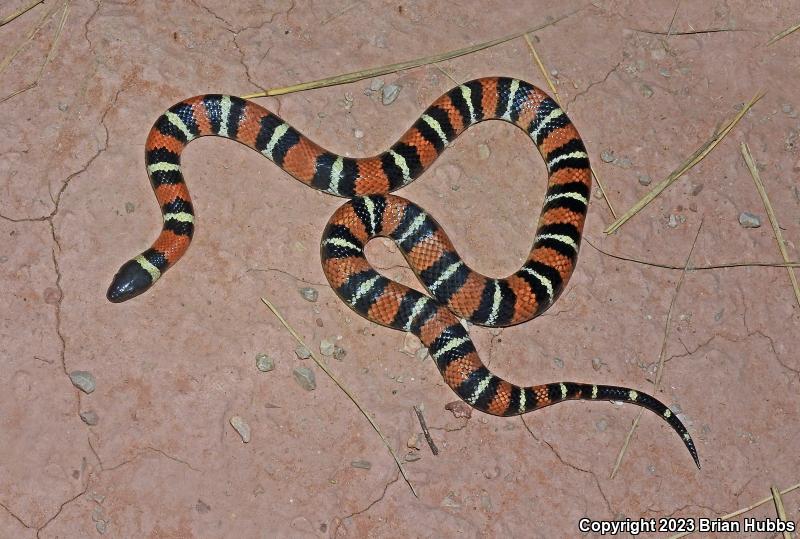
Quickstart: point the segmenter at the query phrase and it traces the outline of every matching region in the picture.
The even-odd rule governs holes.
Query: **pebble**
[[[58,105],[58,109],[63,112],[67,111],[69,109],[69,105],[65,103],[59,103]]]
[[[591,360],[592,367],[595,371],[599,371],[602,365],[602,360],[598,357],[596,357]]]
[[[366,460],[355,460],[350,463],[352,467],[366,470],[370,470],[371,468],[371,462]]]
[[[274,359],[270,357],[264,353],[260,353],[256,355],[256,366],[259,371],[264,372],[268,372],[274,370]]]
[[[613,163],[616,159],[613,151],[609,150],[603,150],[605,151],[601,152],[601,157],[600,155],[602,161],[608,163]]]
[[[744,228],[757,228],[761,226],[761,221],[760,217],[749,212],[742,212],[739,216],[738,220],[740,225]]]
[[[374,92],[379,90],[384,86],[384,82],[382,78],[377,78],[372,80],[370,84],[369,89]]]
[[[313,302],[317,302],[319,294],[315,288],[309,287],[304,287],[299,289],[301,295],[306,301]]]
[[[88,410],[80,413],[80,417],[84,423],[90,426],[94,426],[98,424],[99,418],[96,412],[92,410]]]
[[[661,67],[663,68],[659,68],[659,74],[664,77],[668,79],[671,75],[670,70],[667,68]]]
[[[419,453],[415,451],[410,451],[405,455],[404,460],[407,462],[413,462],[417,461],[421,459],[421,457]]]
[[[679,223],[678,218],[675,214],[670,214],[669,216],[668,223],[667,223],[670,228],[675,228],[677,227]]]
[[[9,259],[8,256],[2,255],[4,256],[0,256],[0,263],[4,263],[8,262]]]
[[[422,347],[418,349],[417,349],[415,353],[415,357],[420,361],[421,361],[425,360],[428,356],[429,352],[427,348],[426,347]]]
[[[449,411],[457,418],[470,418],[472,414],[472,407],[466,403],[460,400],[458,401],[453,401],[445,405],[445,409]]]
[[[242,417],[238,416],[232,416],[229,421],[231,425],[236,431],[240,436],[244,443],[249,443],[251,439],[251,431],[250,427]]]
[[[421,436],[418,432],[410,436],[406,444],[408,448],[413,449],[419,450],[421,447]]]
[[[203,514],[208,513],[211,509],[211,507],[200,499],[199,498],[196,504],[195,503],[195,508],[198,513]]]
[[[641,90],[642,94],[645,98],[651,98],[654,93],[654,92],[653,88],[646,84],[642,84],[641,86]]]
[[[479,159],[484,160],[488,159],[491,155],[491,151],[488,145],[484,143],[482,143],[478,145],[478,153]]]
[[[652,183],[652,179],[650,175],[642,173],[638,173],[637,176],[638,181],[640,185],[644,186],[648,186]]]
[[[295,380],[301,387],[307,391],[312,391],[316,388],[316,384],[314,372],[310,369],[306,367],[296,367],[293,371],[293,375]]]
[[[602,418],[595,423],[596,427],[599,432],[604,432],[606,429],[608,425],[607,420]]]
[[[564,366],[564,361],[560,358],[559,357],[555,357],[553,360],[554,363],[556,367],[561,368],[565,367]]]
[[[329,357],[333,355],[335,346],[332,342],[326,339],[323,339],[320,344],[320,351],[322,355]]]
[[[295,350],[295,353],[299,359],[308,359],[311,355],[310,351],[304,346],[302,345],[298,345]]]
[[[105,521],[101,520],[97,522],[95,526],[98,533],[103,534],[107,531],[107,524]]]
[[[95,390],[96,386],[95,378],[90,372],[77,370],[70,373],[69,376],[73,385],[85,393],[90,394]]]
[[[621,157],[623,158],[618,159],[615,164],[620,167],[624,169],[626,169],[631,168],[632,164],[632,162],[629,158],[625,157]]]
[[[347,353],[345,349],[344,349],[338,345],[334,345],[333,356],[336,359],[340,361],[345,357]]]
[[[365,135],[364,131],[360,129],[356,128],[353,132],[355,138],[358,139],[362,139]]]
[[[454,493],[451,492],[442,500],[441,505],[442,507],[459,508],[461,507],[461,504],[456,497]]]
[[[382,103],[387,106],[393,103],[397,98],[400,92],[401,88],[400,86],[394,84],[390,84],[382,87],[381,91],[382,93]]]

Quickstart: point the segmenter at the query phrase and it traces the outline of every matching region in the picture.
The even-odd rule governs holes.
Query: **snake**
[[[590,198],[592,175],[586,147],[572,122],[558,103],[533,84],[511,77],[486,77],[455,86],[432,103],[394,145],[376,156],[355,158],[334,154],[310,140],[275,114],[253,102],[232,95],[208,94],[192,97],[175,104],[156,120],[146,139],[145,154],[147,172],[163,216],[163,229],[151,247],[121,266],[107,291],[107,299],[118,304],[147,291],[187,250],[194,232],[195,214],[179,161],[182,151],[193,139],[212,135],[234,140],[259,152],[291,176],[314,189],[348,199],[333,215],[325,227],[319,248],[326,279],[341,300],[360,315],[377,324],[412,333],[426,346],[446,384],[465,402],[477,410],[496,416],[515,416],[568,400],[602,400],[636,404],[660,416],[679,436],[699,469],[700,464],[695,444],[676,412],[648,393],[625,387],[590,383],[558,382],[529,386],[517,386],[493,374],[480,359],[463,321],[490,327],[504,327],[528,321],[545,311],[559,296],[574,271]],[[437,221],[417,204],[391,193],[416,180],[453,141],[470,126],[491,119],[506,121],[524,130],[546,162],[548,182],[532,248],[520,270],[505,278],[490,278],[468,268]],[[380,275],[367,261],[363,246],[376,236],[391,238],[429,294],[424,294]]]

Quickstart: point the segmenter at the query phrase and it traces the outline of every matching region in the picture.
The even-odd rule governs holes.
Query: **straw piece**
[[[419,497],[408,477],[403,466],[391,445],[369,413],[368,413],[355,396],[316,355],[309,346],[307,346],[303,340],[290,324],[285,319],[270,301],[263,297],[260,299],[272,312],[300,345],[311,351],[311,356],[313,360],[325,373],[350,399],[364,416],[385,444],[396,463],[402,476],[410,488],[415,497]]]
[[[767,46],[771,45],[779,40],[800,29],[800,22],[799,24],[794,25],[779,33],[772,37],[767,44]]]
[[[780,492],[778,490],[775,486],[771,486],[770,489],[771,493],[776,509],[778,516],[780,520],[786,522],[787,518],[786,512],[783,503]],[[784,539],[792,539],[790,532],[784,530],[782,533]]]
[[[741,151],[745,161],[749,169],[765,207],[777,242],[779,250],[785,262],[789,263],[789,258],[778,222],[774,211],[757,168],[750,152],[750,150],[746,143],[741,143]],[[787,267],[791,283],[799,306],[800,306],[800,289],[793,267]]]
[[[6,56],[0,64],[0,75],[4,71],[13,60],[22,50],[28,42],[32,40],[39,31],[44,27],[46,20],[54,14],[61,6],[57,5],[53,8],[42,15],[35,25],[30,29],[27,35],[20,45]]]
[[[21,8],[17,11],[1,19],[0,20],[0,27],[4,26],[18,17],[22,15],[44,1],[45,0],[34,0],[27,5]]]
[[[447,60],[472,53],[504,43],[520,37],[528,33],[553,25],[577,12],[583,8],[579,8],[532,28],[496,39],[471,46],[435,55],[412,60],[349,73],[289,86],[269,89],[264,92],[240,96],[245,99],[273,96],[336,85],[354,82],[361,80]]]
[[[709,154],[716,146],[733,128],[758,100],[762,98],[765,92],[761,91],[750,100],[734,118],[714,133],[714,135],[666,178],[659,183],[620,218],[604,230],[604,233],[609,234],[613,233],[646,206],[685,173]]]

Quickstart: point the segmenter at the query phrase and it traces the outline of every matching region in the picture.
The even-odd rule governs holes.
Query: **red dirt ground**
[[[675,296],[682,272],[610,256],[683,267],[699,228],[691,266],[782,260],[766,212],[739,150],[743,141],[750,147],[782,228],[790,260],[800,259],[800,162],[799,31],[767,47],[769,37],[799,21],[796,2],[692,1],[488,2],[272,2],[170,1],[71,1],[63,32],[36,86],[0,102],[0,290],[0,537],[234,537],[576,537],[580,520],[719,517],[800,481],[800,357],[797,353],[800,312],[785,268],[752,266],[689,270]],[[615,478],[608,478],[638,408],[607,403],[569,402],[519,418],[455,417],[444,405],[455,400],[429,359],[417,359],[415,340],[357,317],[326,284],[317,249],[322,228],[341,200],[307,189],[250,149],[209,137],[189,145],[183,160],[198,216],[199,228],[187,256],[146,295],[118,306],[105,301],[105,289],[120,264],[150,244],[161,224],[144,169],[143,146],[150,125],[170,104],[208,91],[243,94],[443,52],[520,31],[577,9],[570,17],[536,32],[534,41],[617,212],[623,213],[689,156],[761,89],[768,92],[710,155],[612,236],[602,231],[613,219],[603,199],[593,196],[578,269],[561,299],[536,321],[503,330],[472,329],[480,353],[497,373],[521,384],[568,380],[615,384],[651,391],[673,297],[659,398],[679,409],[697,443],[703,467],[699,472],[668,425],[648,413],[643,415]],[[434,214],[472,268],[498,277],[515,272],[528,251],[546,182],[544,164],[523,133],[498,121],[471,128],[415,183],[401,192]],[[548,87],[522,38],[468,56],[356,83],[259,100],[317,142],[343,155],[366,156],[387,148],[434,99],[457,83],[488,75],[514,76]],[[347,352],[329,365],[371,413],[403,460],[419,497],[415,498],[384,445],[347,397],[309,360],[297,359],[295,341],[258,298],[267,296],[315,351],[326,338]],[[7,96],[35,81],[61,19],[59,10],[0,76],[0,96]],[[51,0],[0,28],[0,58],[18,48],[40,16],[59,5]],[[376,240],[368,248],[371,260],[389,276],[413,284],[414,277],[392,244]],[[412,407],[421,403],[440,455],[431,455]],[[85,395],[71,384],[69,372],[91,371],[97,390]],[[292,377],[297,365],[315,370],[317,389],[306,392]],[[228,422],[236,414],[249,423],[253,439],[245,445]],[[800,492],[783,496],[789,519],[800,518]],[[400,86],[396,102],[382,105],[380,83]],[[258,352],[275,358],[275,370],[262,374],[254,365]],[[738,216],[747,211],[761,218],[760,228],[741,227]],[[0,18],[29,2],[9,0],[0,5]],[[776,515],[771,502],[748,514],[762,519]],[[300,296],[302,286],[318,290],[315,303]]]

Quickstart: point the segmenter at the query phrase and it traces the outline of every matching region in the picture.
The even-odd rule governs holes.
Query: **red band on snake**
[[[492,374],[481,361],[459,318],[490,327],[514,325],[531,319],[547,309],[560,294],[574,270],[590,195],[591,179],[588,156],[578,132],[559,106],[541,90],[525,81],[509,78],[482,78],[457,86],[436,100],[392,147],[379,155],[366,158],[347,158],[328,152],[263,107],[237,97],[212,94],[194,97],[176,104],[157,120],[146,141],[146,162],[150,180],[163,213],[164,227],[153,246],[120,267],[106,295],[111,302],[123,302],[144,292],[187,251],[194,229],[194,212],[180,166],[182,148],[199,136],[214,135],[233,139],[255,149],[301,182],[330,194],[351,198],[329,221],[322,240],[321,251],[325,276],[340,298],[359,314],[379,324],[416,334],[428,348],[448,386],[474,408],[497,416],[517,415],[566,400],[610,400],[634,403],[660,415],[679,435],[699,468],[699,461],[693,441],[677,415],[653,396],[624,387],[564,382],[525,387],[514,385]],[[454,139],[471,125],[487,119],[502,119],[523,129],[535,143],[546,163],[549,181],[533,247],[521,269],[505,279],[482,276],[465,265],[436,221],[416,204],[389,194],[419,177]],[[378,274],[364,258],[363,246],[375,235],[393,238],[433,299]]]

